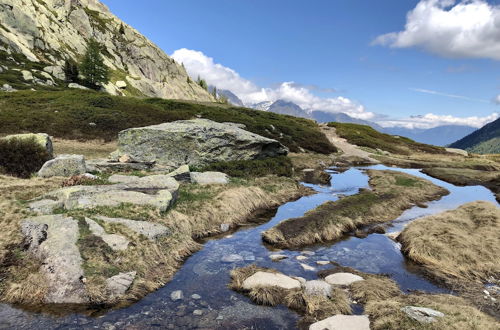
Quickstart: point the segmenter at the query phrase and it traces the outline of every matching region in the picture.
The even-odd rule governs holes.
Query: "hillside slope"
[[[187,73],[183,66],[177,63],[144,36],[112,14],[107,7],[97,0],[0,0],[0,53],[1,51],[0,81],[12,82],[17,76],[19,81],[28,85],[27,89],[37,85],[56,84],[60,83],[57,79],[65,79],[62,68],[67,57],[77,61],[85,51],[87,42],[90,38],[94,38],[103,45],[106,65],[112,70],[111,81],[106,87],[107,92],[118,94],[204,101],[213,101],[212,96],[197,84],[189,81]],[[128,86],[120,89],[116,85],[116,81],[124,81]],[[2,79],[2,75],[7,75],[9,79]]]
[[[451,144],[450,147],[464,149],[471,152],[484,154],[489,153],[500,153],[500,118],[499,118],[463,138]]]

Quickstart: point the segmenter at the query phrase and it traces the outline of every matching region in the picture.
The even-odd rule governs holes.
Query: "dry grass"
[[[315,153],[290,153],[288,156],[292,162],[294,169],[298,172],[304,169],[324,169],[334,164],[334,159],[331,155],[327,155]]]
[[[421,295],[413,294],[411,295],[402,295],[384,300],[370,300],[365,306],[365,312],[370,315],[371,324],[371,328],[375,330],[384,329],[409,329],[462,330],[488,330],[498,329],[498,322],[493,318],[483,313],[462,298],[450,295]],[[408,317],[401,309],[406,306],[415,306],[431,308],[439,311],[445,314],[445,317],[440,318],[436,318],[436,322],[425,324],[420,323]]]
[[[402,244],[402,250],[412,260],[424,266],[429,272],[442,279],[460,279],[470,281],[486,281],[489,277],[500,278],[500,247],[499,243],[500,231],[500,209],[491,203],[480,201],[476,201],[462,206],[457,209],[418,219],[407,226],[398,239]]]
[[[53,139],[54,153],[57,154],[77,154],[84,155],[86,159],[107,158],[109,154],[117,149],[117,144],[115,141],[111,142],[105,142],[100,140],[96,140],[82,141],[75,140]]]
[[[386,300],[393,297],[398,296],[401,292],[398,286],[394,281],[387,277],[374,275],[370,276],[363,275],[366,280],[353,283],[350,288],[351,288],[351,292],[355,300],[364,304],[370,301],[379,301]]]
[[[418,203],[423,203],[438,199],[442,196],[448,194],[447,190],[431,183],[430,181],[403,173],[390,171],[369,170],[371,191],[365,190],[358,194],[346,197],[334,202],[328,202],[307,213],[302,217],[285,220],[273,228],[263,233],[263,238],[266,242],[282,248],[295,248],[320,242],[329,241],[339,238],[346,233],[364,225],[389,221],[395,219],[405,210]]]
[[[276,306],[279,304],[283,303],[283,300],[286,295],[287,290],[277,287],[259,287],[251,289],[248,295],[252,301],[259,305],[272,306]]]

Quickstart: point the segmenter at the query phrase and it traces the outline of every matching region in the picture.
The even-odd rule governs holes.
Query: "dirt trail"
[[[345,139],[338,136],[334,127],[330,127],[325,124],[320,124],[320,128],[332,144],[343,152],[343,157],[357,157],[365,159],[370,162],[377,164],[381,162],[371,157],[370,153],[359,148],[358,146],[351,144]]]

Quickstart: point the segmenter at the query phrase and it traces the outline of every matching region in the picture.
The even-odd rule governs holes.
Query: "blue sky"
[[[252,83],[252,88],[265,89],[269,99],[286,96],[311,111],[323,107],[331,111],[342,111],[363,118],[390,122],[379,115],[387,115],[405,125],[419,120],[408,118],[413,115],[434,114],[421,123],[425,126],[431,119],[443,124],[469,122],[478,126],[485,123],[486,117],[500,111],[494,100],[500,93],[499,58],[495,55],[497,48],[481,51],[484,44],[491,44],[491,28],[468,30],[466,22],[487,22],[498,14],[498,1],[477,0],[472,3],[449,0],[313,0],[194,0],[170,1],[102,0],[113,13],[149,38],[169,54],[184,48],[202,53],[209,63],[204,67],[188,64],[200,60],[200,53],[186,52],[174,57],[184,62],[191,74],[202,73],[208,81],[224,88],[234,85],[235,93],[240,91],[244,100],[260,101],[264,96],[232,83],[215,63],[232,70],[244,83]],[[416,33],[396,36],[380,36],[405,30],[405,23],[423,22]],[[293,82],[284,93],[280,87],[283,82]],[[463,44],[463,34],[470,36],[470,44]],[[474,117],[480,118],[457,121],[455,117]],[[409,12],[414,14],[414,21],[407,18]],[[436,20],[445,22],[435,29]],[[332,100],[331,106],[321,99]],[[500,46],[500,41],[492,40]]]

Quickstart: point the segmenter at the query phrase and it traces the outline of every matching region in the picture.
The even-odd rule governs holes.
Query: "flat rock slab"
[[[162,237],[169,235],[170,233],[169,229],[161,224],[144,221],[133,220],[118,218],[110,218],[101,216],[96,218],[108,223],[120,224],[135,232],[144,236],[150,240],[154,241]]]
[[[435,322],[437,317],[442,317],[446,316],[443,313],[429,308],[413,306],[406,306],[400,309],[406,313],[409,317],[422,323],[430,323]]]
[[[24,242],[28,247],[28,251],[34,256],[42,261],[41,271],[43,272],[47,280],[48,292],[45,298],[45,303],[68,304],[78,304],[88,302],[84,284],[81,279],[84,277],[80,252],[76,244],[79,237],[79,228],[78,223],[75,219],[61,215],[47,215],[37,217],[29,218],[22,221],[21,230],[24,236]]]
[[[272,286],[279,287],[285,289],[290,289],[301,288],[301,283],[297,280],[282,274],[278,273],[274,273],[258,271],[254,274],[243,281],[243,289],[249,290],[258,287],[267,287]]]
[[[337,273],[327,276],[325,279],[326,282],[332,285],[345,286],[351,285],[352,283],[364,280],[362,277],[351,273],[344,273],[340,272],[342,273]]]
[[[54,159],[47,161],[38,172],[38,176],[45,178],[58,176],[63,177],[68,177],[76,175],[80,175],[86,173],[87,169],[85,160],[84,156],[80,155],[60,155]]]
[[[127,249],[129,244],[129,240],[122,236],[117,234],[107,234],[104,229],[96,222],[91,219],[87,218],[85,220],[88,225],[91,232],[95,235],[99,237],[112,249],[116,251],[121,251]]]
[[[317,296],[331,297],[332,285],[322,280],[313,280],[311,281],[307,281],[305,284],[304,288],[306,295]]]
[[[201,185],[222,184],[228,184],[229,180],[228,176],[224,173],[218,172],[191,172],[191,182]]]
[[[164,189],[169,190],[172,194],[177,193],[179,188],[179,184],[176,179],[170,176],[166,175],[153,175],[141,177],[136,176],[120,175],[113,175],[109,177],[108,181],[112,183],[120,183],[125,185],[129,189],[144,189],[142,190],[155,189],[162,190]]]
[[[277,141],[244,130],[234,125],[218,123],[207,119],[194,119],[192,120],[184,120],[144,127],[128,129],[120,132],[118,138],[118,150],[112,154],[111,159],[117,159],[126,154],[136,161],[141,162],[148,162],[174,169],[182,165],[204,166],[214,162],[225,161],[259,159],[287,154],[288,149]]]
[[[86,162],[88,172],[120,172],[134,170],[139,170],[137,171],[145,170],[149,170],[153,168],[154,163],[124,163],[116,161],[111,162],[107,159],[99,159],[95,160],[90,160]]]
[[[107,279],[106,282],[106,286],[108,294],[112,297],[118,297],[123,296],[132,284],[136,276],[136,271],[124,273],[119,273],[119,274]]]
[[[367,315],[336,315],[318,322],[314,323],[310,325],[309,330],[370,330],[370,323],[369,319]]]

